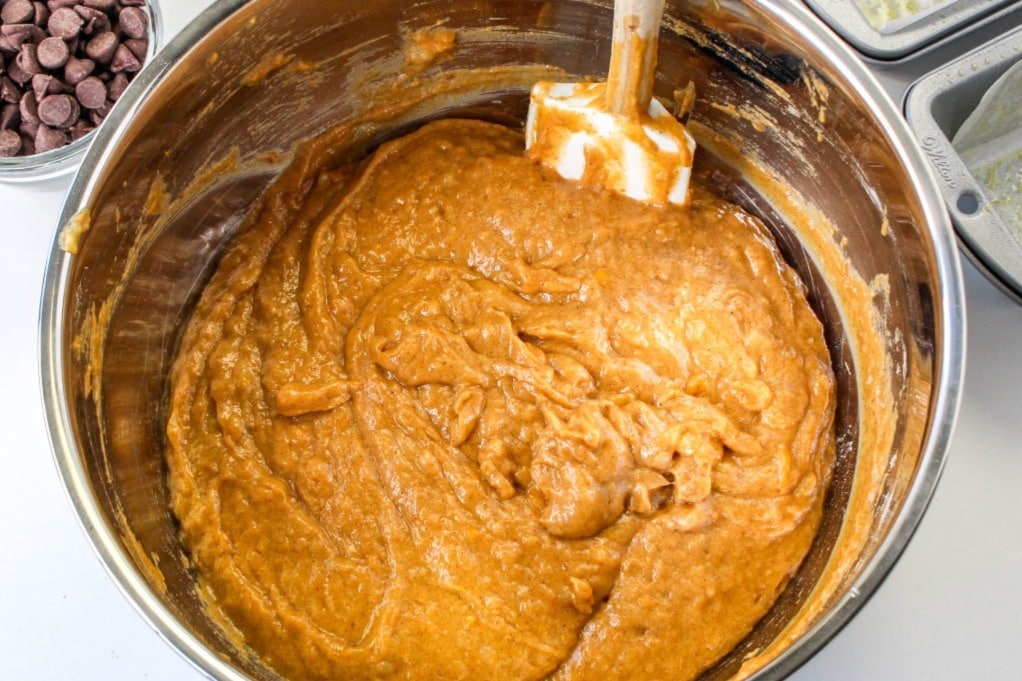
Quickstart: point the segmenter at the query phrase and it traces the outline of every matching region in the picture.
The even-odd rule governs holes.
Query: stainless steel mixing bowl
[[[95,141],[71,189],[61,222],[85,227],[72,256],[55,242],[42,294],[41,367],[46,410],[56,458],[77,514],[111,576],[156,630],[198,667],[216,679],[275,678],[257,660],[234,648],[207,616],[181,551],[169,504],[162,451],[167,374],[179,334],[199,291],[243,216],[282,167],[272,153],[359,114],[359,107],[402,68],[402,35],[442,20],[462,32],[456,51],[429,68],[423,77],[470,67],[551,64],[571,74],[600,76],[609,57],[610,0],[375,0],[224,0],[209,8],[153,59]],[[891,380],[893,426],[878,465],[863,470],[863,429],[881,416],[862,377],[850,326],[869,322],[850,312],[781,205],[753,180],[700,150],[710,183],[769,222],[787,256],[807,282],[812,303],[823,318],[839,384],[839,459],[820,534],[805,564],[769,615],[738,649],[705,675],[707,679],[733,676],[745,655],[766,645],[815,597],[819,607],[760,676],[780,679],[810,657],[852,616],[892,567],[919,521],[937,482],[957,409],[964,364],[963,290],[956,252],[938,190],[898,113],[850,51],[798,4],[776,0],[670,0],[662,41],[657,93],[665,97],[692,78],[699,94],[693,125],[725,146],[732,143],[811,203],[837,230],[828,237],[876,292],[875,305]],[[364,147],[433,115],[473,115],[521,123],[529,83],[522,79],[449,97],[427,98],[395,124],[366,127]],[[216,179],[187,191],[197,174],[231,152]],[[866,504],[851,504],[863,479],[871,486]],[[854,527],[866,528],[863,541],[848,540]],[[821,574],[833,577],[821,596]]]

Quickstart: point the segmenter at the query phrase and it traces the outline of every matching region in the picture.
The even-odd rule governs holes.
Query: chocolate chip
[[[59,69],[66,64],[70,55],[70,51],[67,43],[59,37],[51,36],[40,42],[37,49],[38,62],[44,67],[51,70]]]
[[[123,41],[123,43],[139,60],[143,60],[146,58],[148,50],[148,40],[131,38]]]
[[[21,88],[9,77],[5,76],[0,77],[0,100],[12,104],[16,104],[20,101],[22,94]]]
[[[93,130],[95,129],[95,125],[89,122],[79,119],[70,129],[70,137],[73,142],[84,137]]]
[[[9,78],[20,85],[23,85],[29,81],[33,75],[24,70],[19,63],[17,59],[10,61],[7,67],[7,74]]]
[[[35,154],[34,133],[31,135],[24,134],[21,136],[22,142],[22,146],[21,155],[28,156]]]
[[[59,128],[69,128],[78,118],[80,114],[80,107],[78,103],[73,97],[63,94],[47,96],[38,102],[38,118],[47,125]]]
[[[107,86],[98,78],[93,76],[85,79],[76,85],[75,90],[75,96],[83,108],[90,109],[99,109],[107,102]]]
[[[21,23],[23,24],[5,24],[0,28],[0,32],[6,37],[9,48],[19,52],[23,44],[41,41],[42,30],[33,24]]]
[[[116,73],[124,72],[133,73],[141,69],[142,63],[132,52],[129,48],[124,45],[119,45],[113,59],[110,64],[110,68],[111,72]]]
[[[23,95],[19,102],[19,111],[22,124],[29,123],[36,123],[39,121],[37,100],[33,91],[29,91]]]
[[[119,26],[121,31],[125,37],[139,39],[146,37],[148,33],[148,19],[144,11],[137,7],[126,7],[121,9],[118,16]]]
[[[27,73],[33,76],[41,72],[43,68],[38,59],[37,50],[37,45],[28,43],[23,45],[16,59],[17,65]]]
[[[68,142],[68,135],[64,131],[55,129],[46,125],[40,125],[34,137],[34,141],[36,153],[42,153],[65,146]]]
[[[42,73],[33,76],[31,83],[32,89],[38,101],[50,94],[58,94],[66,91],[66,86],[58,79],[48,74]]]
[[[41,124],[38,120],[30,121],[22,119],[18,126],[19,132],[24,136],[34,139],[35,134]]]
[[[51,35],[67,39],[77,36],[85,22],[79,14],[69,7],[60,7],[53,10],[47,24],[47,29]]]
[[[35,18],[35,9],[31,1],[25,0],[8,0],[0,10],[0,19],[6,24],[32,23]]]
[[[47,0],[47,5],[50,10],[54,11],[59,8],[66,7],[72,7],[79,4],[80,0]]]
[[[0,107],[0,129],[16,129],[20,122],[20,112],[18,104],[7,103]]]
[[[16,131],[8,129],[0,130],[0,157],[14,157],[21,151],[22,145],[21,137]]]
[[[20,64],[18,59],[14,59],[7,65],[7,74],[9,78],[20,85],[23,85],[29,81],[33,75],[24,70]]]
[[[40,27],[45,27],[51,15],[51,11],[45,3],[36,1],[32,3],[35,11],[34,24]]]
[[[88,110],[88,118],[93,124],[97,126],[101,124],[109,113],[111,109],[110,103],[108,103],[96,110]]]
[[[83,6],[77,6],[73,9],[82,17],[85,22],[82,29],[82,34],[90,37],[104,32],[110,30],[111,26],[111,21],[107,14],[100,10],[91,7]]]
[[[128,87],[129,83],[128,76],[122,72],[117,74],[111,79],[107,85],[108,94],[107,95],[110,100],[114,102],[118,101]]]
[[[117,4],[117,0],[83,0],[83,4],[87,6],[104,10],[109,10],[114,8]]]
[[[87,42],[85,48],[85,52],[87,56],[100,64],[110,64],[119,47],[119,42],[116,34],[111,31],[106,31],[97,35]]]
[[[14,48],[8,37],[0,32],[0,55],[6,55],[10,56],[16,54],[18,50]]]
[[[64,69],[64,76],[65,80],[69,85],[73,86],[90,75],[95,71],[96,65],[91,59],[80,59],[71,55]]]

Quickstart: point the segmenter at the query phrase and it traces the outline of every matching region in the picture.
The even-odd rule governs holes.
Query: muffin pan
[[[1007,224],[987,202],[980,184],[972,175],[951,142],[961,125],[977,107],[987,90],[1012,66],[1022,60],[1022,25],[1009,32],[923,76],[910,87],[905,100],[905,115],[925,154],[933,164],[944,197],[956,229],[963,252],[998,285],[1017,301],[1022,303],[1022,232],[1015,226]],[[1018,122],[1022,126],[1022,111]]]
[[[930,160],[957,234],[961,250],[982,273],[1017,302],[1022,303],[1022,227],[1007,223],[994,207],[952,143],[953,138],[993,84],[1015,64],[1022,61],[1022,0],[803,0],[807,6],[855,49],[881,80],[894,85],[893,96],[904,95],[904,115],[925,156]],[[918,10],[882,25],[875,13],[870,20],[860,5],[906,8],[911,2]]]
[[[867,58],[879,60],[893,60],[917,56],[921,51],[932,47],[945,38],[967,27],[972,28],[1006,19],[1022,7],[1022,0],[932,0],[933,10],[924,9],[908,17],[877,28],[870,22],[854,0],[805,0],[807,5],[826,23]],[[900,0],[874,0],[874,4],[894,5]]]

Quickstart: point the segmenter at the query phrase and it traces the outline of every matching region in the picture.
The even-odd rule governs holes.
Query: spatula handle
[[[647,110],[651,98],[657,57],[657,44],[665,0],[615,0],[612,52],[607,85],[607,104],[613,113],[626,116],[635,116],[638,112]]]

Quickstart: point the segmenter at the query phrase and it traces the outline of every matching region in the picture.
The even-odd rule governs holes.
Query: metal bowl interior
[[[461,32],[457,50],[423,75],[488,66],[551,64],[573,75],[599,77],[609,59],[610,1],[447,0],[322,3],[318,0],[228,0],[208,9],[161,52],[98,135],[72,187],[61,224],[87,212],[89,229],[79,237],[73,256],[54,243],[43,295],[41,349],[44,398],[57,461],[82,524],[116,582],[161,635],[208,675],[219,679],[276,678],[258,660],[233,646],[209,618],[182,553],[169,507],[163,453],[167,376],[180,332],[198,295],[242,218],[282,167],[277,152],[357,115],[366,95],[401,71],[403,34],[442,21]],[[862,472],[862,436],[880,416],[863,388],[850,310],[781,201],[724,159],[703,151],[703,177],[726,196],[759,215],[773,228],[789,262],[800,271],[824,325],[839,383],[838,464],[820,533],[807,561],[773,610],[735,651],[704,675],[709,679],[732,677],[746,655],[772,642],[815,597],[817,606],[794,638],[760,673],[760,678],[782,678],[811,656],[849,619],[882,580],[908,541],[937,482],[957,408],[965,359],[962,278],[948,222],[935,186],[897,113],[852,54],[801,7],[773,1],[669,0],[656,89],[665,98],[691,78],[700,94],[693,125],[722,144],[761,160],[766,172],[802,197],[836,230],[829,238],[865,282],[885,282],[874,304],[890,381],[892,429],[864,503],[852,504]],[[522,80],[419,102],[398,120],[368,129],[354,155],[425,119],[458,114],[522,123],[530,81]],[[821,595],[821,577],[839,554],[846,557]],[[848,540],[851,525],[867,529],[858,542]],[[214,166],[212,180],[195,186],[194,179]]]

